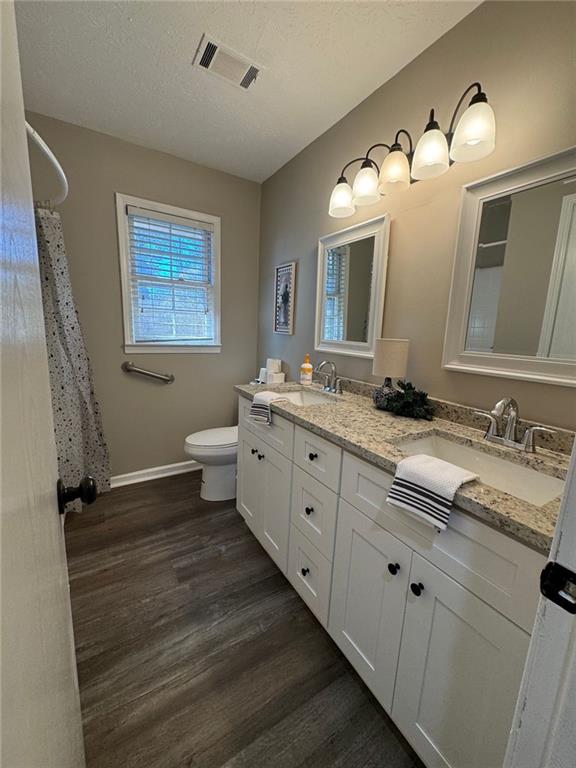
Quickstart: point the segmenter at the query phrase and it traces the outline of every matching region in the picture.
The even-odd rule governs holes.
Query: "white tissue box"
[[[267,371],[266,384],[277,384],[285,382],[285,373],[281,372],[280,373]]]
[[[266,368],[269,373],[280,373],[281,371],[282,360],[280,359],[268,358],[266,364]]]

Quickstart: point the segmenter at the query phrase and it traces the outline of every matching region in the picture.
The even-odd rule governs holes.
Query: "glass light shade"
[[[450,156],[454,161],[461,162],[474,161],[488,156],[495,149],[495,117],[491,106],[486,102],[478,102],[468,107],[460,119],[453,137],[450,150]]]
[[[412,178],[419,180],[430,179],[445,173],[449,168],[449,159],[448,146],[446,138],[440,129],[431,129],[424,132],[417,144],[412,163]]]
[[[410,168],[408,158],[402,150],[394,150],[387,155],[382,165],[379,178],[379,185],[378,189],[381,194],[392,194],[397,191],[406,190],[410,185]]]
[[[380,196],[378,189],[378,175],[375,169],[371,167],[362,167],[355,177],[353,188],[353,200],[355,205],[360,206],[371,205],[380,201]]]
[[[354,214],[355,210],[353,199],[353,194],[352,189],[346,181],[341,182],[339,181],[334,188],[331,195],[329,207],[329,216],[337,218],[342,218]]]

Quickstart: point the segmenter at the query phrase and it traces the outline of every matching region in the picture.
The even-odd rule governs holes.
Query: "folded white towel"
[[[476,479],[479,475],[437,458],[425,455],[415,455],[403,459],[398,463],[394,480],[388,494],[387,501],[394,506],[400,507],[426,520],[440,530],[446,529],[455,493],[462,484]]]
[[[265,423],[270,426],[272,423],[272,415],[270,407],[271,403],[288,400],[281,393],[269,391],[263,391],[255,394],[251,406],[249,416],[255,421]]]

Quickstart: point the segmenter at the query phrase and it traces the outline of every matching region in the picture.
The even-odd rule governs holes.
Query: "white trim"
[[[463,189],[460,219],[454,260],[442,362],[443,368],[463,372],[540,382],[571,387],[576,387],[576,363],[572,361],[491,353],[481,353],[466,351],[466,338],[475,264],[476,248],[483,203],[506,194],[517,192],[570,176],[576,171],[576,148],[570,148],[554,155],[467,185]]]
[[[221,349],[221,222],[220,217],[196,211],[189,210],[116,192],[115,199],[121,282],[122,307],[124,336],[124,348],[126,353],[163,353],[168,352],[193,353],[204,352],[219,353]],[[133,338],[131,307],[129,265],[129,236],[126,211],[128,205],[147,210],[151,213],[157,212],[211,225],[213,229],[214,267],[214,342],[207,345],[195,344],[190,345],[158,342],[147,344],[137,344]]]
[[[571,229],[576,212],[576,194],[564,196],[562,204],[557,237],[551,271],[538,351],[538,357],[548,357],[552,344],[563,279],[569,258],[575,258],[575,254],[570,254],[568,248],[570,239]]]
[[[325,236],[321,237],[318,244],[318,261],[315,332],[315,350],[349,356],[369,358],[373,358],[375,341],[381,332],[384,306],[390,223],[389,213]],[[324,298],[325,254],[327,248],[346,245],[372,236],[375,238],[367,342],[335,341],[322,341]]]
[[[111,489],[170,476],[178,475],[199,470],[203,467],[199,463],[193,460],[188,460],[181,462],[139,470],[124,474],[113,476],[111,479]]]

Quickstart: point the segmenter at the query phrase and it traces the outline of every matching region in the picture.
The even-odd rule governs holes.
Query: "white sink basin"
[[[306,390],[300,390],[302,391],[286,392],[282,392],[281,396],[296,405],[303,406],[318,404],[335,404],[337,396],[321,392]]]
[[[474,449],[436,435],[412,440],[408,439],[396,444],[407,455],[425,454],[441,459],[478,474],[481,481],[485,484],[538,507],[541,507],[563,494],[564,481],[503,459]]]

